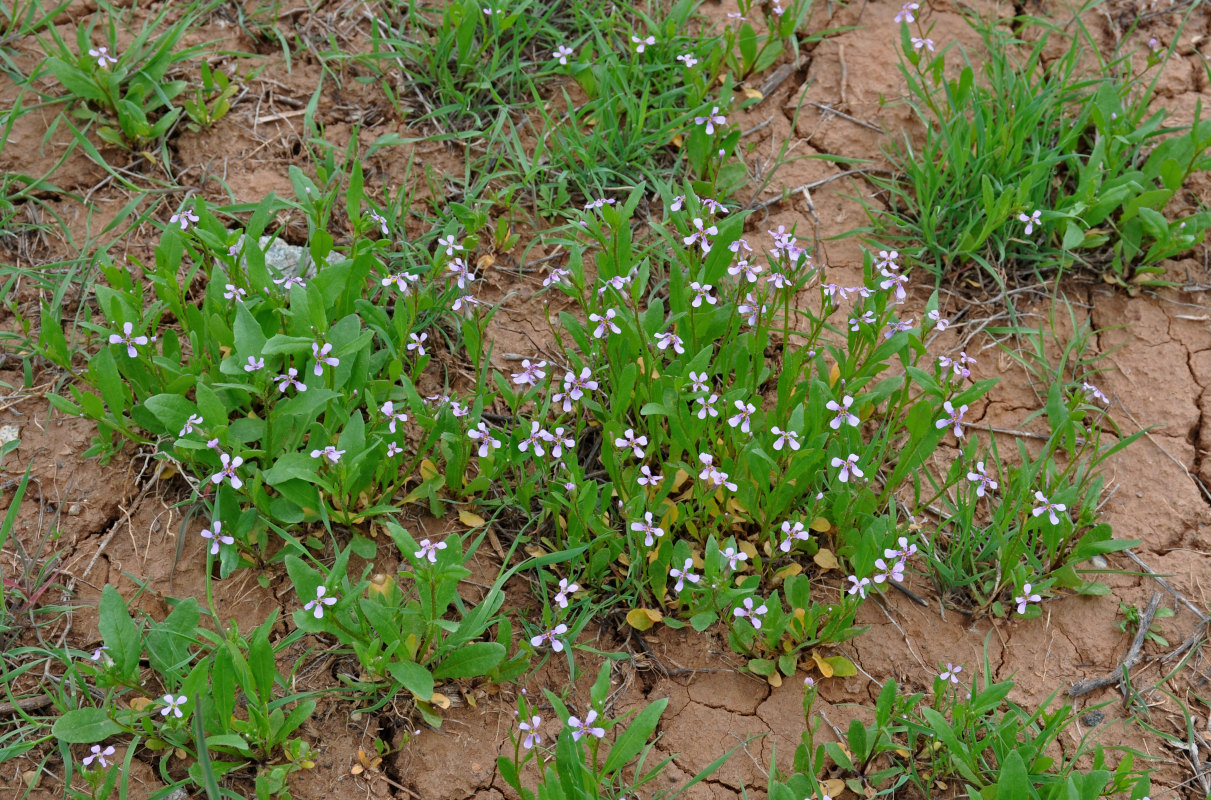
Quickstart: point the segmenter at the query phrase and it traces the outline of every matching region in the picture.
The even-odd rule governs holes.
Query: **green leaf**
[[[603,769],[606,774],[616,773],[629,763],[634,757],[638,755],[657,726],[661,716],[668,703],[668,698],[662,698],[649,705],[634,718],[626,730],[618,737],[607,756]]]
[[[997,800],[1031,800],[1032,795],[1030,783],[1025,764],[1019,752],[1015,749],[1002,761],[1000,774],[997,783]]]
[[[60,741],[69,744],[89,744],[99,742],[109,737],[123,732],[123,729],[109,718],[105,711],[95,708],[82,708],[66,712],[56,720],[51,731]]]
[[[110,657],[114,662],[118,670],[126,677],[133,680],[138,673],[139,659],[142,648],[142,639],[137,627],[129,614],[126,602],[112,585],[108,584],[103,588],[98,608],[99,612],[98,627]]]
[[[387,672],[406,689],[419,699],[426,702],[431,699],[434,693],[434,677],[430,672],[418,663],[411,661],[398,661],[387,665]]]
[[[190,659],[189,645],[195,641],[199,612],[197,600],[191,597],[180,602],[162,623],[154,625],[147,635],[147,648],[150,663],[155,670],[163,675],[169,675],[184,669]]]
[[[453,678],[469,678],[478,677],[486,674],[503,660],[507,652],[504,646],[495,642],[477,642],[460,647],[438,665],[433,672],[434,678],[438,680]]]

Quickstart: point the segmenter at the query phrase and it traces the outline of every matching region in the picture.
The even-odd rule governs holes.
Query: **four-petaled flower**
[[[654,546],[655,538],[662,537],[664,533],[663,529],[654,525],[653,513],[649,512],[645,512],[643,521],[631,523],[630,527],[632,531],[645,534],[645,539],[644,544],[648,547]]]
[[[699,419],[704,420],[709,416],[714,417],[718,417],[718,412],[714,405],[719,398],[718,395],[712,393],[709,397],[699,397],[694,402],[701,407],[695,414]]]
[[[432,564],[436,564],[438,551],[446,549],[448,545],[445,541],[440,541],[435,543],[426,538],[421,540],[420,545],[420,549],[414,553],[415,558],[428,560]]]
[[[414,333],[409,333],[411,341],[405,348],[410,351],[416,351],[418,357],[422,357],[426,355],[426,351],[424,347],[424,343],[427,339],[427,333],[422,333],[418,336]]]
[[[654,36],[650,35],[645,38],[641,38],[633,34],[631,37],[632,42],[636,45],[636,53],[644,53],[646,46],[654,45],[657,42]]]
[[[310,601],[304,605],[304,611],[312,611],[314,618],[320,620],[323,616],[323,607],[333,605],[337,602],[337,598],[326,596],[327,590],[323,584],[316,587],[316,598]]]
[[[291,287],[296,285],[300,287],[304,287],[307,285],[301,277],[290,275],[281,278],[272,280],[274,284],[281,286],[284,291],[289,291]]]
[[[541,743],[541,737],[538,733],[538,729],[542,721],[540,716],[534,714],[528,722],[519,722],[519,728],[527,733],[522,744],[525,749],[532,749],[534,745]]]
[[[262,357],[249,356],[246,363],[243,367],[245,371],[250,373],[258,371],[264,368],[265,364],[264,358]]]
[[[1089,399],[1095,399],[1107,404],[1109,403],[1107,396],[1097,387],[1087,382],[1082,382],[1081,387]]]
[[[772,426],[771,431],[776,437],[772,447],[777,451],[781,451],[784,446],[789,446],[791,450],[798,451],[801,446],[796,432],[787,430],[783,430],[776,426]]]
[[[199,425],[203,423],[203,419],[200,415],[192,414],[187,420],[179,434],[181,437],[194,432],[194,425]]]
[[[810,536],[802,522],[798,522],[782,521],[781,528],[785,536],[779,547],[785,553],[789,552],[794,541],[810,541]]]
[[[234,284],[228,283],[225,286],[223,297],[230,300],[243,300],[246,296],[246,292],[244,289],[237,287]]]
[[[719,110],[718,106],[714,106],[709,114],[702,116],[695,117],[695,125],[705,125],[705,131],[708,135],[712,135],[715,131],[715,125],[725,125],[727,121],[725,116],[718,114]]]
[[[997,481],[985,473],[985,463],[981,461],[976,464],[976,470],[967,472],[967,479],[972,482],[978,484],[976,491],[978,497],[984,497],[987,490],[995,490],[999,487]]]
[[[676,60],[681,61],[686,68],[691,68],[698,63],[698,59],[692,54],[677,55]]]
[[[854,397],[846,395],[840,404],[833,400],[826,402],[826,409],[837,412],[837,416],[828,423],[833,430],[838,430],[843,424],[847,424],[853,427],[857,427],[860,423],[859,418],[848,411],[854,402]]]
[[[856,575],[852,575],[847,578],[852,583],[847,593],[851,595],[858,594],[861,599],[866,599],[867,588],[870,584],[870,579],[865,577],[859,580]]]
[[[887,290],[894,287],[895,298],[897,302],[903,302],[906,298],[906,293],[905,286],[908,281],[907,277],[898,273],[885,270],[882,273],[885,278],[880,284],[880,289]]]
[[[479,457],[484,458],[488,456],[491,449],[499,449],[502,445],[501,441],[492,436],[485,423],[481,421],[477,425],[476,429],[468,431],[468,437],[472,439],[480,442],[478,453]]]
[[[725,550],[721,550],[720,554],[728,563],[728,567],[730,571],[736,571],[739,562],[746,561],[748,557],[746,552],[738,551],[733,547],[729,546]]]
[[[692,246],[695,242],[699,243],[703,254],[709,254],[711,246],[708,236],[713,236],[719,233],[716,225],[704,226],[702,218],[693,218],[692,223],[695,230],[690,234],[683,238],[683,243],[687,246]],[[696,289],[697,284],[691,284],[691,287]],[[711,300],[712,304],[715,300]]]
[[[518,373],[512,373],[512,380],[515,385],[525,385],[534,386],[541,380],[546,377],[546,373],[543,368],[547,367],[547,363],[545,360],[535,363],[531,363],[529,359],[522,359],[522,371]]]
[[[236,475],[235,471],[244,461],[242,457],[237,456],[233,459],[226,453],[220,453],[221,470],[210,477],[211,482],[215,484],[221,483],[224,478],[229,479],[233,488],[238,490],[242,487],[243,483],[241,479]]]
[[[173,214],[170,218],[170,224],[177,224],[182,232],[187,230],[190,224],[199,222],[199,217],[190,210],[187,209],[181,212]]]
[[[1017,604],[1017,612],[1020,614],[1025,614],[1026,608],[1028,603],[1037,602],[1041,602],[1041,597],[1038,593],[1031,594],[1032,585],[1029,583],[1024,583],[1021,596],[1017,596],[1013,599]]]
[[[217,555],[220,551],[221,544],[231,545],[234,544],[234,538],[230,536],[221,533],[222,521],[215,520],[213,523],[213,531],[204,528],[199,534],[204,538],[211,540],[210,554]]]
[[[386,219],[375,211],[372,209],[369,213],[370,218],[379,225],[382,235],[386,236],[390,234]]]
[[[858,466],[859,457],[855,454],[851,454],[844,460],[838,457],[834,457],[831,461],[832,467],[840,467],[839,480],[844,483],[848,482],[851,471],[856,478],[860,478],[864,476],[863,472]]]
[[[898,583],[902,583],[904,579],[904,573],[905,565],[903,561],[893,561],[890,565],[884,559],[880,558],[875,560],[875,567],[880,571],[874,578],[874,583],[882,583],[888,580],[892,580]]]
[[[605,733],[605,728],[598,726],[594,727],[592,723],[596,720],[598,714],[596,710],[590,710],[583,721],[575,716],[569,716],[567,724],[572,730],[573,741],[577,741],[583,736],[592,736],[599,739],[604,737]]]
[[[760,629],[762,625],[760,617],[768,611],[767,606],[763,603],[754,609],[754,603],[751,597],[745,597],[741,605],[734,608],[733,613],[736,618],[747,618],[754,628]]]
[[[902,21],[911,23],[915,21],[915,17],[912,11],[919,9],[919,4],[915,2],[910,2],[902,5],[901,9],[894,18],[895,23],[899,23]]]
[[[594,338],[603,338],[606,334],[607,330],[615,334],[621,333],[621,330],[613,320],[617,315],[617,311],[612,308],[606,309],[604,316],[593,313],[589,314],[589,320],[597,324],[593,334]]]
[[[90,48],[88,52],[89,56],[97,59],[97,65],[101,68],[108,68],[108,64],[117,64],[117,59],[109,54],[107,47],[102,46],[98,48]]]
[[[953,425],[953,432],[956,438],[962,438],[964,434],[961,425],[962,418],[968,409],[968,405],[963,404],[956,410],[951,401],[947,400],[943,405],[944,410],[949,416],[936,421],[935,425],[937,429],[942,429],[947,427]]]
[[[306,385],[296,379],[298,375],[298,371],[294,367],[290,367],[285,374],[278,375],[274,380],[278,381],[278,387],[279,391],[284,393],[288,385],[293,385],[298,392],[305,392],[307,389]]]
[[[544,456],[546,451],[542,443],[551,441],[551,434],[540,428],[539,421],[531,421],[530,435],[521,441],[518,446],[520,452],[525,452],[527,448],[532,447],[534,454],[540,457]]]
[[[736,492],[738,487],[737,484],[728,480],[729,474],[716,468],[713,463],[714,459],[710,454],[704,453],[700,453],[699,459],[704,465],[702,472],[698,475],[700,480],[708,481],[716,487],[725,487],[731,491]]]
[[[568,628],[566,624],[560,623],[553,628],[541,634],[535,636],[530,640],[532,647],[538,647],[542,645],[544,641],[548,643],[554,652],[561,652],[565,645],[556,637],[568,633]]]
[[[687,580],[693,583],[698,583],[701,577],[689,571],[693,565],[693,559],[687,557],[684,562],[683,566],[679,569],[675,567],[669,568],[669,576],[677,578],[674,590],[677,594],[682,591]]]
[[[407,422],[408,418],[407,414],[401,411],[395,411],[394,401],[388,400],[381,406],[380,411],[388,420],[388,428],[391,433],[396,433],[397,422]]]
[[[331,343],[326,343],[321,347],[317,342],[312,343],[313,356],[316,361],[314,368],[314,374],[318,377],[323,376],[323,365],[334,367],[339,365],[339,359],[327,355],[332,351],[333,347]]]
[[[446,256],[452,257],[455,251],[463,251],[464,247],[460,244],[456,243],[455,235],[452,234],[438,239],[437,243],[439,247],[444,247],[446,251]]]
[[[580,590],[579,584],[571,583],[565,578],[561,578],[559,582],[559,588],[554,598],[557,605],[561,608],[568,608],[568,603],[567,595]]]
[[[91,755],[84,757],[81,763],[85,766],[89,766],[94,760],[98,761],[101,767],[108,767],[105,757],[114,755],[115,749],[112,745],[106,747],[103,751],[100,745],[93,745],[91,748]]]
[[[1035,500],[1042,504],[1032,509],[1032,516],[1037,517],[1047,511],[1051,524],[1055,525],[1059,524],[1059,518],[1056,512],[1058,511],[1062,512],[1066,511],[1066,505],[1059,503],[1053,503],[1040,491],[1036,490],[1035,495]]]
[[[957,676],[962,670],[962,666],[955,666],[948,662],[944,671],[939,674],[939,678],[944,681],[949,681],[953,684],[958,684],[959,680]]]
[[[688,374],[691,381],[690,392],[704,392],[708,391],[708,377],[706,373],[698,373],[691,370]]]
[[[127,348],[128,357],[133,358],[137,357],[136,344],[141,346],[149,344],[149,340],[147,336],[132,336],[133,331],[133,327],[132,323],[128,321],[123,324],[123,335],[111,334],[108,341],[112,344],[125,344]]]
[[[162,701],[167,705],[161,711],[161,715],[166,717],[171,713],[178,719],[183,718],[184,714],[179,707],[186,703],[188,698],[184,695],[180,695],[174,698],[172,694],[167,694],[162,697]]]
[[[665,350],[672,347],[676,354],[685,354],[684,341],[673,332],[662,332],[656,334],[657,346],[659,350]]]
[[[636,458],[644,458],[644,453],[643,447],[647,445],[648,441],[647,437],[643,435],[636,437],[633,429],[628,428],[625,432],[623,436],[615,439],[615,446],[621,449],[631,448]]]
[[[914,50],[919,50],[923,47],[927,48],[929,51],[933,52],[935,48],[933,40],[929,38],[912,37],[911,39]]]
[[[393,457],[403,452],[403,449],[396,443],[392,441],[388,443],[388,447],[386,453],[387,457]]]
[[[728,419],[729,425],[734,428],[738,426],[743,433],[750,433],[750,417],[756,410],[753,404],[737,400],[733,404],[738,413]]]
[[[1041,224],[1041,212],[1038,210],[1034,210],[1030,216],[1024,213],[1019,214],[1019,221],[1024,222],[1025,224],[1025,234],[1030,235],[1033,231],[1033,226]]]
[[[637,483],[642,486],[649,486],[655,487],[663,480],[663,476],[658,474],[653,474],[648,466],[646,464],[640,468],[640,476],[637,480]]]
[[[410,283],[414,283],[419,280],[419,276],[403,272],[394,273],[382,279],[380,284],[385,287],[395,284],[401,293],[406,294],[410,291]]]
[[[572,56],[574,52],[573,49],[565,45],[559,45],[557,49],[552,54],[552,58],[557,60],[562,65],[566,66],[568,62],[568,57]]]
[[[313,458],[327,457],[332,464],[339,463],[341,456],[347,451],[341,450],[337,450],[334,445],[329,445],[321,449],[313,449],[309,455]]]
[[[759,315],[767,311],[767,305],[763,303],[758,303],[751,292],[746,293],[744,301],[737,306],[737,310],[745,319],[746,324],[750,326],[757,326]]]

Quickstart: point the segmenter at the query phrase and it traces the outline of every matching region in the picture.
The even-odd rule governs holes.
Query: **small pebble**
[[[70,516],[78,516],[81,512],[82,508],[80,504],[76,503],[72,503],[68,508],[66,513]]]
[[[1081,723],[1089,727],[1095,726],[1099,724],[1104,720],[1105,716],[1103,712],[1094,710],[1080,717]]]

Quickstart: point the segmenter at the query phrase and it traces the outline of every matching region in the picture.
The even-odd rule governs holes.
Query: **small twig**
[[[1171,594],[1175,599],[1183,604],[1188,608],[1204,623],[1211,621],[1200,609],[1187,600],[1156,572],[1139,558],[1132,550],[1125,550],[1124,553],[1130,558],[1143,570],[1159,584]]]
[[[1147,607],[1140,617],[1136,635],[1126,656],[1115,670],[1106,676],[1075,683],[1067,693],[1072,697],[1077,697],[1102,688],[1118,684],[1125,699],[1128,692],[1125,679],[1130,670],[1138,664],[1141,658],[1142,647],[1161,600],[1161,595],[1158,591],[1152,597]]]
[[[775,197],[749,207],[753,210],[763,210],[795,195],[821,186],[841,178],[857,174],[865,174],[876,170],[866,168],[845,171],[824,179],[790,189]]]
[[[46,695],[37,696],[19,699],[14,702],[0,702],[0,715],[6,715],[14,713],[19,709],[26,712],[36,711],[53,704],[52,698]]]
[[[838,110],[830,106],[812,101],[806,101],[806,104],[814,107],[818,110],[822,112],[822,117],[825,113],[841,117],[853,123],[879,133],[884,133],[883,129]],[[794,108],[794,106],[787,106],[783,108]]]
[[[840,79],[840,93],[841,103],[847,106],[849,106],[846,95],[847,73],[847,68],[844,56],[844,43],[838,43],[838,54],[841,72]]]
[[[781,66],[764,81],[759,89],[762,96],[757,105],[763,102],[774,92],[793,74],[800,68],[800,60],[794,62],[788,63]]]
[[[1201,620],[1187,637],[1180,645],[1169,652],[1159,657],[1159,661],[1166,662],[1171,661],[1195,646],[1198,641],[1205,638],[1207,625],[1211,620]]]

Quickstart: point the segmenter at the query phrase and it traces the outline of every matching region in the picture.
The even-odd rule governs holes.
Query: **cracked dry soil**
[[[924,609],[894,591],[865,604],[857,621],[870,629],[838,649],[861,667],[856,677],[822,681],[818,709],[832,726],[843,730],[854,715],[867,720],[880,683],[893,677],[907,692],[929,691],[940,664],[952,662],[978,672],[986,651],[993,679],[1017,681],[1010,700],[1032,708],[1080,680],[1107,674],[1122,660],[1131,640],[1116,627],[1118,601],[1143,607],[1155,590],[1176,614],[1158,625],[1172,644],[1199,628],[1211,579],[1211,440],[1211,305],[1208,301],[1208,250],[1205,246],[1167,266],[1166,277],[1188,288],[1127,293],[1095,282],[1068,281],[1063,288],[1079,317],[1100,330],[1094,341],[1106,369],[1099,377],[1113,416],[1127,433],[1147,427],[1150,433],[1107,464],[1104,514],[1118,538],[1143,540],[1134,553],[1173,590],[1162,587],[1124,554],[1109,556],[1111,596],[1052,598],[1036,621],[970,619],[942,607],[930,582],[913,574],[908,587],[931,603]],[[13,479],[32,463],[33,482],[18,515],[16,536],[29,553],[50,533],[42,558],[60,554],[62,592],[42,602],[70,601],[83,607],[55,631],[84,652],[99,643],[94,608],[104,584],[114,584],[139,609],[161,619],[168,611],[164,598],[203,594],[201,522],[183,523],[175,506],[184,486],[151,478],[155,465],[130,447],[106,467],[79,457],[94,435],[89,422],[64,418],[36,394],[0,403],[0,423],[20,426],[21,447],[2,464],[0,512],[12,501]],[[695,800],[763,797],[770,761],[787,770],[804,730],[800,679],[775,687],[737,670],[741,662],[718,633],[654,630],[640,646],[614,626],[602,625],[592,645],[634,654],[613,667],[615,715],[669,697],[653,756],[673,758],[666,774],[640,794],[678,786],[728,749],[739,749],[716,774],[684,795]],[[884,130],[920,135],[904,107],[884,102],[903,87],[888,44],[898,36],[888,2],[816,7],[809,27],[860,25],[815,45],[760,104],[734,117],[754,145],[746,159],[757,186],[785,142],[791,157],[826,154],[883,160]],[[359,747],[369,750],[377,737],[399,746],[412,724],[397,710],[352,715],[349,704],[326,698],[301,732],[317,748],[316,768],[293,778],[292,793],[300,800],[338,797],[484,799],[512,797],[494,769],[513,722],[513,687],[445,687],[454,701],[440,730],[424,729],[374,771],[351,775]],[[177,168],[222,173],[239,201],[258,201],[269,188],[290,195],[286,169],[297,154],[298,131],[289,114],[265,123],[255,97],[284,112],[311,94],[320,67],[304,52],[290,73],[272,68],[212,131],[181,134],[172,144]],[[804,158],[781,166],[756,202],[773,201],[749,221],[754,232],[784,224],[817,241],[818,256],[843,284],[860,276],[861,250],[856,239],[826,240],[868,222],[853,196],[874,191],[857,176],[839,178],[777,203],[781,191],[840,175],[842,166]],[[1156,756],[1152,796],[1198,798],[1189,757],[1130,723],[1114,689],[1079,697],[1079,710],[1108,701],[1096,735],[1103,744],[1128,744]],[[1025,372],[989,340],[977,338],[966,344],[978,360],[974,377],[1002,379],[976,413],[977,424],[1038,434],[1043,428],[1026,418],[1042,405]],[[1154,107],[1170,109],[1174,123],[1188,123],[1207,88],[1203,66],[1211,39],[1211,14],[1205,4],[1191,18],[1174,59],[1162,72]],[[318,109],[328,140],[343,148],[356,119],[374,136],[390,131],[416,135],[369,87],[351,81],[341,97],[328,91]],[[247,570],[214,588],[220,613],[247,631],[275,610],[283,617],[295,609],[285,576],[271,571],[267,589]],[[502,273],[490,281],[501,294],[521,290],[509,324],[496,327],[497,352],[531,352],[545,344],[537,327],[524,327],[534,281]],[[0,168],[47,171],[63,152],[36,146],[50,119],[33,113],[20,120]],[[415,145],[405,158],[368,158],[366,180],[390,187],[403,179],[409,158],[461,173],[461,155],[445,145]],[[959,41],[977,61],[980,44],[953,1],[932,4],[933,39]],[[1144,7],[1120,1],[1085,20],[1107,50]],[[334,685],[357,664],[315,654],[298,676],[299,690]],[[78,150],[55,171],[55,183],[66,192],[91,190],[103,176]],[[265,49],[219,19],[191,33],[184,44],[218,39],[231,51]],[[131,798],[146,798],[162,786],[152,757],[139,754],[131,764]],[[553,660],[525,679],[529,694],[567,684],[566,664]],[[1150,643],[1132,677],[1136,685],[1156,682],[1172,667]],[[1162,730],[1185,734],[1172,700],[1154,693],[1151,723]],[[1205,695],[1210,673],[1199,648],[1180,677],[1185,690]],[[17,262],[46,263],[65,255],[61,243],[26,241]],[[111,218],[128,198],[104,188],[91,199],[95,219]],[[1174,36],[1176,13],[1154,13],[1134,36]],[[57,22],[64,34],[96,13],[89,0],[76,0]],[[136,231],[123,252],[146,260],[155,244],[154,232]],[[56,200],[78,234],[83,232],[86,209],[65,198]],[[23,386],[19,362],[0,355],[0,381]],[[1211,203],[1211,180],[1200,174],[1189,185],[1190,198]],[[0,772],[0,787],[16,788],[25,765],[17,760]],[[32,796],[40,800],[63,796],[52,774]],[[917,286],[905,316],[919,316],[929,292]],[[1013,15],[1013,7],[973,0],[980,12]],[[281,659],[284,671],[318,642],[307,642]],[[527,607],[525,586],[509,586],[511,606]],[[580,707],[589,695],[587,680],[574,685],[571,703]],[[1049,307],[1043,298],[1023,307],[1042,321]],[[1029,10],[1064,17],[1066,7],[1050,2]],[[227,202],[213,182],[202,186],[208,201]],[[704,12],[721,19],[731,7],[707,2]],[[1086,729],[1077,725],[1060,744],[1068,750]],[[2,555],[6,575],[17,565],[10,544]],[[1195,704],[1196,724],[1207,726],[1208,707]],[[944,311],[954,316],[963,304],[952,294]],[[299,13],[289,23],[304,31],[310,17]],[[581,664],[590,681],[598,665],[589,657]],[[387,573],[397,565],[386,556],[374,568]],[[496,563],[473,564],[489,580]],[[5,84],[0,101],[11,104],[15,89]],[[58,376],[45,372],[36,381],[42,389]],[[17,297],[27,314],[37,297]]]

